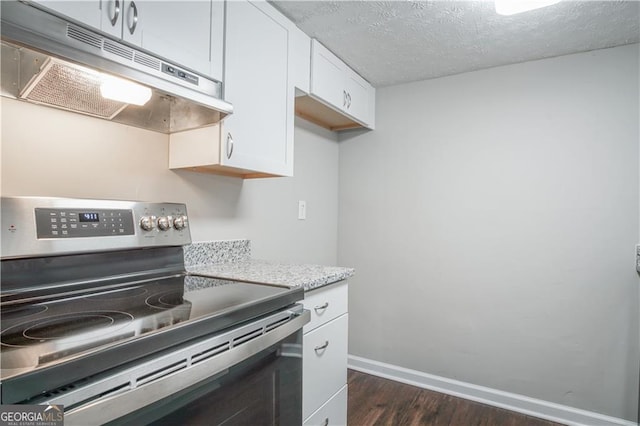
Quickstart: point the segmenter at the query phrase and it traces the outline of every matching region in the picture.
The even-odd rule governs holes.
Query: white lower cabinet
[[[337,393],[315,412],[305,420],[304,425],[309,426],[347,425],[347,385],[344,385]]]
[[[305,325],[303,339],[303,416],[305,425],[345,425],[347,417],[347,366],[348,340],[347,283],[344,281],[309,292],[305,295],[304,306],[311,311],[311,322]]]
[[[347,338],[348,314],[344,314],[338,318],[308,333],[303,336],[303,416],[308,416],[334,395],[336,391],[346,384],[347,378]]]

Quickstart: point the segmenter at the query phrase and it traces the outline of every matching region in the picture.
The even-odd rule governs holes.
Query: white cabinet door
[[[347,383],[347,356],[348,334],[348,313],[343,315],[308,333],[303,335],[303,418],[307,418],[319,408]]]
[[[369,115],[370,104],[369,93],[367,87],[369,84],[358,75],[350,70],[345,74],[345,91],[347,95],[347,101],[345,111],[350,115],[365,123],[369,123]]]
[[[122,38],[124,9],[124,0],[102,0],[101,5],[101,19],[99,25],[96,26],[97,29],[116,38]]]
[[[318,42],[314,40],[312,44],[311,73],[311,93],[316,97],[340,109],[346,108],[346,91],[344,73],[344,63]]]
[[[375,89],[341,60],[316,40],[312,40],[311,51],[311,64],[310,95],[332,109],[365,127],[373,129],[374,122]],[[314,110],[302,105],[303,110],[298,110],[314,118]],[[343,125],[339,122],[326,116],[319,118],[321,124],[323,119],[335,121],[335,127],[340,129]],[[347,124],[343,128],[355,127]]]
[[[140,47],[173,62],[211,76],[211,59],[212,1],[137,1],[125,0],[123,4],[122,17],[123,23],[122,38],[127,42]],[[216,14],[222,13],[221,2],[216,2]],[[222,26],[213,29],[221,31],[218,39],[222,40]]]
[[[43,0],[34,0],[31,2],[40,7],[47,9],[55,14],[70,18],[78,22],[94,28],[99,29],[101,25],[101,17],[102,13],[100,0],[82,1],[73,1]]]
[[[288,85],[288,29],[264,11],[272,7],[264,2],[255,5],[247,1],[232,1],[227,3],[225,53],[225,100],[234,105],[234,113],[225,119],[223,124],[221,161],[223,165],[243,169],[254,170],[275,175],[288,176],[293,175],[293,143],[287,132],[293,118],[292,108],[293,94]]]
[[[345,384],[334,396],[304,421],[304,426],[343,426],[347,425],[348,411],[348,388]]]

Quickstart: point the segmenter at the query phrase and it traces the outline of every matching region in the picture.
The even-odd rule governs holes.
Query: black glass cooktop
[[[59,386],[102,370],[104,365],[115,366],[185,342],[189,340],[213,333],[285,307],[303,298],[301,290],[277,287],[241,282],[190,276],[181,274],[122,286],[88,294],[28,304],[13,303],[0,306],[1,333],[0,360],[2,376],[2,403],[18,402],[31,395],[22,395],[18,390],[27,381],[32,382],[37,373],[37,381],[50,382],[45,386],[51,390],[51,381],[59,382]],[[185,287],[198,289],[185,291]],[[13,389],[9,401],[9,388]]]

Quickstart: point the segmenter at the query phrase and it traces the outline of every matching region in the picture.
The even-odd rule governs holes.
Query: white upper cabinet
[[[297,28],[281,14],[264,0],[254,2],[235,0],[227,3],[226,15],[224,87],[224,98],[234,106],[234,113],[226,117],[218,126],[170,135],[170,168],[182,169],[251,178],[293,175],[293,159],[294,107],[295,91],[293,77],[295,65],[290,60],[289,52],[293,50],[291,34]]]
[[[356,73],[349,69],[345,74],[344,87],[345,85],[346,101],[344,110],[358,121],[362,122],[364,126],[374,128],[375,91],[372,86]]]
[[[309,97],[298,98],[296,102],[296,112],[301,116],[333,130],[340,130],[349,128],[362,127],[373,129],[375,125],[375,89],[341,60],[316,40],[311,41],[310,80]]]
[[[223,165],[241,169],[253,170],[272,175],[293,176],[293,86],[288,82],[289,68],[288,51],[289,29],[285,18],[271,6],[265,2],[232,1],[227,3],[225,66],[225,100],[234,105],[234,113],[223,121],[221,161]]]
[[[343,111],[347,110],[347,91],[346,65],[338,58],[316,40],[312,40],[311,47],[311,70],[310,91],[313,96]]]
[[[122,39],[127,42],[159,55],[169,60],[209,75],[216,74],[212,66],[216,64],[221,72],[222,63],[221,57],[213,64],[211,60],[211,51],[212,43],[223,43],[223,21],[224,3],[219,1],[133,1],[127,0],[123,2],[122,19],[123,23],[122,34]],[[220,32],[218,37],[211,38],[211,30]],[[221,79],[218,74],[217,79]]]
[[[80,23],[148,51],[165,59],[221,81],[224,21],[224,1],[150,1],[146,0],[60,1],[38,0],[34,2],[56,13],[70,18]]]
[[[75,1],[43,0],[33,0],[30,2],[41,8],[45,8],[60,15],[68,17],[78,22],[97,29],[100,29],[102,17],[101,19],[102,12],[100,0]]]

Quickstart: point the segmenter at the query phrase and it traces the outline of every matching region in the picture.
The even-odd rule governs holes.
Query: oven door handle
[[[291,311],[293,318],[286,323],[254,339],[232,348],[227,351],[184,369],[165,376],[146,384],[96,400],[64,412],[65,425],[85,425],[103,424],[124,416],[194,385],[202,381],[225,372],[229,368],[264,350],[302,329],[304,325],[310,321],[310,313],[307,309],[300,312]]]

